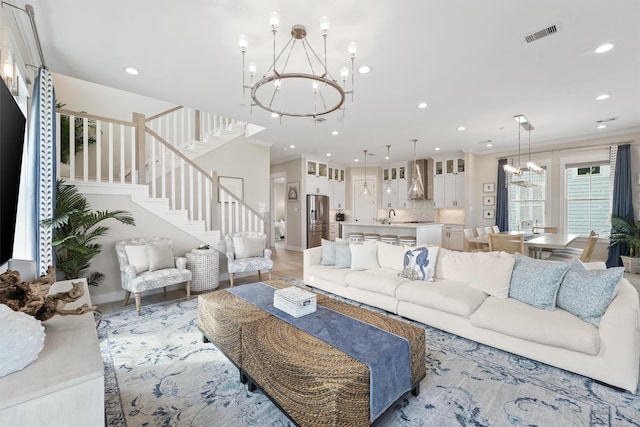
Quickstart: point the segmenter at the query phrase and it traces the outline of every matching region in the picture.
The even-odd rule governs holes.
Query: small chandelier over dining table
[[[248,39],[246,35],[240,35],[239,42],[242,55],[243,69],[242,83],[244,96],[247,89],[251,90],[252,106],[257,106],[271,112],[274,117],[290,116],[295,117],[311,117],[316,118],[342,108],[347,94],[351,94],[353,101],[354,67],[357,43],[349,43],[348,52],[351,63],[351,70],[347,67],[341,67],[340,72],[342,87],[333,77],[327,65],[327,38],[330,26],[329,18],[323,16],[320,20],[320,29],[323,39],[323,58],[319,56],[307,40],[307,29],[302,25],[294,25],[291,30],[291,38],[278,53],[276,49],[276,35],[281,20],[278,12],[271,12],[270,23],[273,36],[273,61],[260,80],[253,82],[258,67],[252,62],[245,68],[245,55],[247,51]],[[287,68],[300,67],[298,72]],[[350,89],[346,89],[351,74]],[[248,70],[249,84],[245,83]]]

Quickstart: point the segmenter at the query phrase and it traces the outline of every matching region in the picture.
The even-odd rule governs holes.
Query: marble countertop
[[[442,227],[443,223],[429,222],[420,223],[410,222],[403,222],[399,221],[395,222],[393,221],[389,224],[374,223],[352,222],[342,222],[342,226],[351,226],[374,227],[380,227],[387,228],[391,227],[400,228],[412,228],[435,227]]]

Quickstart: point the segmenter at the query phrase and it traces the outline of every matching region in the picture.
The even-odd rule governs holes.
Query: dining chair
[[[469,252],[478,250],[478,245],[480,244],[473,242],[473,243],[468,240],[470,238],[476,237],[473,229],[464,229],[463,231],[465,251]]]
[[[500,233],[501,230],[500,229],[498,225],[495,225],[491,227],[493,233]]]
[[[536,227],[535,225],[532,229],[532,233],[534,234],[545,233],[558,233],[558,227],[537,226]]]
[[[488,234],[489,234],[487,230],[483,227],[478,227],[480,228],[476,228],[476,232],[477,236],[484,236]]]
[[[524,255],[525,253],[524,238],[524,234],[511,234],[489,233],[489,251],[502,251],[513,254],[517,252]]]
[[[554,249],[549,257],[545,258],[548,260],[557,261],[566,261],[573,257],[579,257],[580,261],[585,262],[590,262],[593,253],[599,236],[596,232],[592,230],[583,248],[572,248]]]

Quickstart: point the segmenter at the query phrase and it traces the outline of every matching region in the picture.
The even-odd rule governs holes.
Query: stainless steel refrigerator
[[[322,195],[307,195],[307,248],[321,246],[321,239],[329,239],[329,197]]]

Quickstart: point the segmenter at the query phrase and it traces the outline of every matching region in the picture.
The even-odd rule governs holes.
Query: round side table
[[[188,253],[184,254],[187,260],[187,268],[192,272],[192,276],[191,290],[196,292],[216,289],[219,284],[219,259],[217,251],[213,249],[195,249]]]

